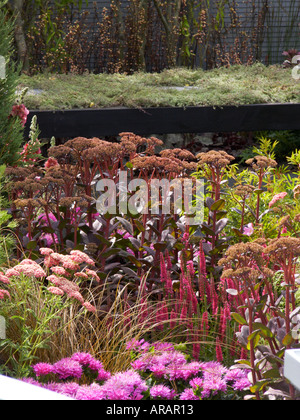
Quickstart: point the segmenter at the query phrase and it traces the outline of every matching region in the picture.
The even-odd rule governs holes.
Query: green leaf
[[[273,368],[263,373],[263,376],[265,379],[270,378],[276,379],[281,377],[280,372],[278,368]]]
[[[35,241],[30,241],[27,245],[27,247],[25,247],[29,250],[34,250],[37,246],[37,242]]]
[[[133,167],[133,166],[132,162],[127,162],[125,166],[129,169],[132,169]]]
[[[217,201],[212,204],[210,208],[211,211],[217,211],[223,209],[225,205],[225,200],[223,199],[221,199]]]
[[[265,338],[273,338],[274,336],[274,335],[269,328],[264,325],[265,324],[259,323],[253,323],[253,327],[254,329],[258,329]]]
[[[231,313],[232,318],[237,322],[242,325],[247,325],[247,322],[240,314],[236,313],[232,312],[234,313]]]
[[[257,331],[253,331],[248,337],[247,349],[250,350],[251,348],[251,341],[254,348],[258,345],[260,337],[260,330],[255,330]]]
[[[238,359],[240,360],[236,360],[236,364],[237,363],[240,365],[245,365],[246,368],[249,367],[251,368],[251,362],[247,360],[243,359]]]
[[[292,333],[289,333],[283,338],[282,343],[283,345],[287,347],[288,346],[292,344],[294,340],[291,334]]]
[[[268,380],[262,380],[257,382],[252,386],[250,388],[251,392],[255,393],[256,392],[262,391],[264,387],[270,383],[270,381]]]
[[[214,236],[215,234],[215,233],[211,228],[206,225],[202,224],[201,229],[203,232],[210,236]]]

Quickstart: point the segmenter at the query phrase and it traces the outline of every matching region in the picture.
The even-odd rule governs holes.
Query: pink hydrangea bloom
[[[276,194],[269,203],[269,208],[270,208],[279,200],[283,199],[287,194],[287,192],[282,192],[277,194]]]

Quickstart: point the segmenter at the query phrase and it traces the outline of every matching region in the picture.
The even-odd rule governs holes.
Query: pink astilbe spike
[[[227,325],[227,308],[225,307],[221,308],[220,309],[220,326],[219,330],[220,334],[220,341],[224,342],[223,341],[225,337]]]
[[[161,280],[164,285],[166,294],[168,297],[172,297],[173,295],[173,293],[172,280],[171,280],[169,271],[167,267],[162,253],[160,255],[160,266]]]
[[[169,253],[166,249],[165,253],[167,268],[168,271],[171,271],[172,269],[172,264]]]
[[[207,277],[206,264],[205,255],[203,249],[203,245],[202,241],[200,241],[199,248],[199,270],[198,285],[200,296],[201,301],[205,301],[207,282]]]
[[[202,314],[201,331],[202,331],[203,339],[204,340],[206,339],[205,335],[206,335],[209,329],[209,323],[208,312],[206,311]]]
[[[210,295],[212,307],[212,313],[215,314],[218,312],[218,296],[216,292],[215,286],[213,278],[211,279],[210,290]]]
[[[219,338],[217,336],[216,343],[216,357],[218,362],[221,363],[223,362],[223,356],[222,349],[221,347]]]
[[[183,303],[180,315],[180,318],[182,321],[186,321],[187,315],[187,306],[186,301],[181,302]]]

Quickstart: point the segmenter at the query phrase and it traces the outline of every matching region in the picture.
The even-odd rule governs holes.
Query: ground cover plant
[[[208,71],[200,70],[189,70],[185,68],[177,68],[151,74],[142,72],[131,75],[119,74],[86,74],[82,75],[70,74],[65,75],[46,73],[30,77],[22,75],[20,81],[19,88],[30,87],[29,93],[25,98],[25,105],[30,109],[56,110],[61,109],[84,108],[98,108],[120,106],[132,107],[185,106],[215,106],[266,103],[299,103],[300,89],[299,81],[291,77],[291,68],[283,68],[279,65],[267,66],[258,63],[250,66],[234,65],[228,68],[224,67]],[[185,89],[179,90],[175,87],[182,87]]]

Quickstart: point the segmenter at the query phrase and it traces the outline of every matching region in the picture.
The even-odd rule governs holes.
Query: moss
[[[251,66],[234,66],[207,71],[201,70],[190,70],[179,68],[164,71],[160,73],[137,73],[129,76],[122,74],[102,74],[96,75],[92,74],[78,75],[41,74],[33,77],[22,76],[20,87],[27,86],[31,89],[41,89],[43,93],[36,95],[31,94],[27,95],[25,104],[31,109],[47,109],[51,110],[94,107],[98,108],[118,106],[137,107],[182,106],[216,106],[264,103],[300,103],[300,82],[292,78],[291,69],[283,69],[280,65],[266,66],[258,63]],[[188,87],[180,91],[175,87]]]

